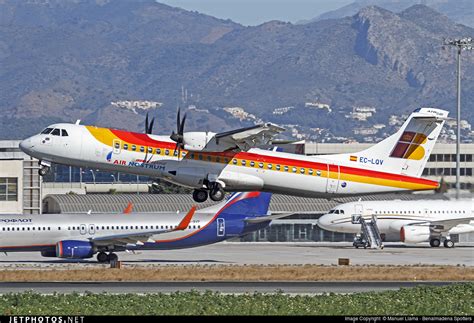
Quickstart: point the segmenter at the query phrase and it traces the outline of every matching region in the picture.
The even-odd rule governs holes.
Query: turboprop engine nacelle
[[[199,167],[179,167],[175,170],[169,171],[167,176],[164,177],[177,184],[186,186],[194,188],[202,188],[207,175],[206,169]]]
[[[185,150],[192,151],[201,151],[208,145],[209,141],[213,139],[215,137],[216,133],[210,132],[187,132],[183,134],[183,147]]]
[[[400,230],[400,239],[402,242],[409,243],[418,243],[426,241],[428,241],[430,237],[430,230],[429,226],[418,226],[412,225],[414,226],[403,226]]]

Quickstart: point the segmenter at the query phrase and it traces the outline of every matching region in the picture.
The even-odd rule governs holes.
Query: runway
[[[355,249],[351,243],[246,243],[224,242],[217,244],[187,249],[175,250],[169,250],[141,251],[135,254],[123,252],[117,254],[124,265],[131,265],[143,267],[153,267],[171,265],[293,265],[311,264],[320,265],[338,265],[338,258],[350,258],[350,265],[439,265],[462,266],[474,266],[474,244],[459,244],[454,248],[430,248],[427,243],[414,246],[406,246],[400,243],[386,243],[384,250],[372,249]],[[0,254],[0,270],[16,268],[35,269],[46,268],[55,269],[94,268],[107,265],[99,265],[94,258],[79,260],[71,260],[42,257],[39,252],[20,252],[16,253]]]
[[[457,283],[455,282],[400,282],[386,281],[376,282],[370,281],[350,282],[241,282],[197,282],[86,282],[76,282],[72,283],[52,282],[41,283],[39,282],[4,282],[0,283],[0,294],[30,291],[43,294],[48,294],[59,293],[64,294],[76,292],[77,293],[84,293],[88,292],[97,293],[109,293],[114,294],[137,293],[141,294],[148,293],[165,293],[197,291],[200,292],[210,291],[214,292],[238,294],[247,293],[275,293],[280,292],[288,294],[312,294],[335,293],[379,292],[389,290],[397,290],[401,288],[410,288],[421,285],[442,286]]]

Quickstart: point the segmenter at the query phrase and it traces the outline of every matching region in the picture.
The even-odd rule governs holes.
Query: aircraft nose
[[[21,150],[27,154],[31,153],[34,146],[33,142],[31,137],[20,142],[19,147]]]
[[[323,229],[326,230],[330,230],[329,228],[331,224],[332,217],[328,214],[326,214],[322,216],[318,219],[318,226]]]

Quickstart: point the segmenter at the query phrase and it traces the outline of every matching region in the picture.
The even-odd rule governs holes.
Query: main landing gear
[[[453,248],[455,244],[450,238],[445,238],[443,242],[443,246],[446,248]],[[439,247],[441,244],[441,240],[438,238],[434,238],[430,239],[430,246],[433,247]]]
[[[104,252],[99,252],[97,255],[97,259],[99,263],[109,263],[118,261],[118,256],[114,253],[110,252],[112,253],[107,254]]]
[[[218,202],[223,200],[225,196],[225,193],[220,183],[214,182],[209,182],[207,186],[207,189],[195,189],[193,193],[193,198],[195,202],[201,203],[206,201],[209,196],[211,200]]]

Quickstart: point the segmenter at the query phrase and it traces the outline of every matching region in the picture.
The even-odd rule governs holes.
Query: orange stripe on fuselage
[[[349,181],[410,189],[433,189],[438,187],[438,182],[420,178],[359,168],[346,166],[339,166],[340,175],[340,179]],[[232,165],[232,159],[251,161],[293,167],[312,169],[315,171],[313,175],[309,175],[307,171],[300,175],[316,176],[316,169],[322,172],[321,177],[327,177],[328,164],[319,162],[270,156],[246,152],[228,152],[207,152],[201,153],[197,152],[193,153],[205,155],[202,159],[194,158],[203,162],[216,162],[215,157],[220,157],[220,163]],[[176,147],[174,143],[155,140],[151,138],[146,134],[136,133],[119,130],[115,130],[85,126],[97,140],[106,145],[113,147],[113,139],[119,139],[130,145],[134,145],[173,150]],[[339,165],[329,164],[329,177],[337,174]],[[182,150],[186,154],[186,158],[190,158],[190,151]],[[206,160],[206,156],[214,157],[211,161]],[[247,167],[251,166],[243,166],[238,164],[234,166]],[[174,151],[171,151],[170,156],[172,158]],[[226,163],[224,158],[229,159]],[[253,168],[258,168],[256,164]],[[273,168],[272,171],[278,171]]]

